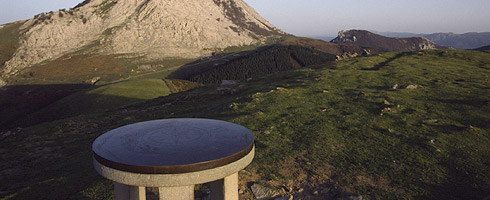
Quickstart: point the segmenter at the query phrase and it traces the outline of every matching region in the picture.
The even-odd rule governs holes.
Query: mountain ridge
[[[138,57],[148,60],[153,60],[172,57],[195,58],[208,55],[217,50],[232,46],[241,46],[264,42],[269,37],[284,35],[287,34],[275,27],[263,18],[252,8],[242,0],[232,0],[179,1],[173,0],[158,1],[154,0],[138,0],[134,1],[120,0],[88,0],[67,11],[63,10],[47,13],[25,21],[16,22],[22,24],[19,30],[20,34],[19,47],[9,60],[1,68],[4,79],[15,74],[31,66],[78,51],[93,52],[106,55],[114,54]]]
[[[365,47],[373,48],[378,50],[387,52],[396,51],[409,51],[428,50],[433,49],[444,48],[423,37],[401,38],[394,38],[386,37],[364,30],[349,30],[347,31],[340,31],[337,37],[331,41],[332,43],[343,44],[355,44],[360,46]]]
[[[456,49],[473,49],[484,46],[490,44],[490,32],[470,32],[459,34],[454,33],[450,32],[441,32],[437,33],[425,34],[402,32],[384,32],[372,31],[374,33],[388,37],[424,37],[439,45],[445,46],[449,46]]]

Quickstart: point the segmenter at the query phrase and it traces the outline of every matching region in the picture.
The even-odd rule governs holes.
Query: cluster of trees
[[[335,55],[325,53],[308,48],[299,46],[287,46],[275,45],[261,50],[247,56],[235,59],[209,70],[193,76],[189,78],[189,80],[202,83],[219,83],[223,80],[243,80],[253,76],[269,74],[314,65],[321,64],[326,62],[335,60]]]

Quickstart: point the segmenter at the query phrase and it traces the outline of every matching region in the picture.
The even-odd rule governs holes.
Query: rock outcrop
[[[402,38],[394,38],[386,37],[362,30],[351,30],[347,31],[340,31],[337,38],[333,39],[331,42],[338,44],[353,44],[358,45],[362,47],[366,47],[375,49],[381,51],[414,51],[423,50],[444,48],[434,43],[427,39],[422,37]]]
[[[252,8],[241,0],[87,0],[76,7],[67,11],[63,10],[39,15],[32,19],[25,21],[20,29],[21,34],[19,47],[12,58],[5,63],[0,73],[7,77],[16,74],[21,70],[42,62],[59,57],[68,53],[79,52],[85,52],[101,54],[120,54],[143,57],[148,60],[155,60],[170,57],[180,57],[189,58],[207,55],[214,51],[232,46],[240,46],[263,42],[269,36],[284,35],[282,31],[276,28],[264,19]]]

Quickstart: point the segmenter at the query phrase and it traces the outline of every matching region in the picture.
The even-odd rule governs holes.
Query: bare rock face
[[[131,54],[137,56],[143,56],[149,60],[171,57],[179,57],[190,58],[209,54],[215,50],[222,49],[231,46],[240,46],[263,42],[268,36],[284,35],[282,31],[276,28],[264,19],[252,8],[241,0],[87,0],[71,10],[48,13],[26,21],[21,28],[22,33],[20,46],[12,58],[4,64],[1,74],[5,76],[13,75],[23,69],[42,62],[59,57],[65,54],[80,51],[102,54]]]

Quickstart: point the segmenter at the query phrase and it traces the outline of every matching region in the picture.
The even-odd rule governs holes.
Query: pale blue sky
[[[289,33],[305,36],[334,36],[339,30],[358,29],[399,32],[432,33],[437,32],[453,32],[457,33],[472,32],[490,32],[490,0],[338,0],[334,1],[330,0],[245,0],[263,16],[273,24]],[[0,24],[31,18],[36,14],[43,12],[55,11],[61,8],[68,8],[73,7],[84,0],[0,0]]]

